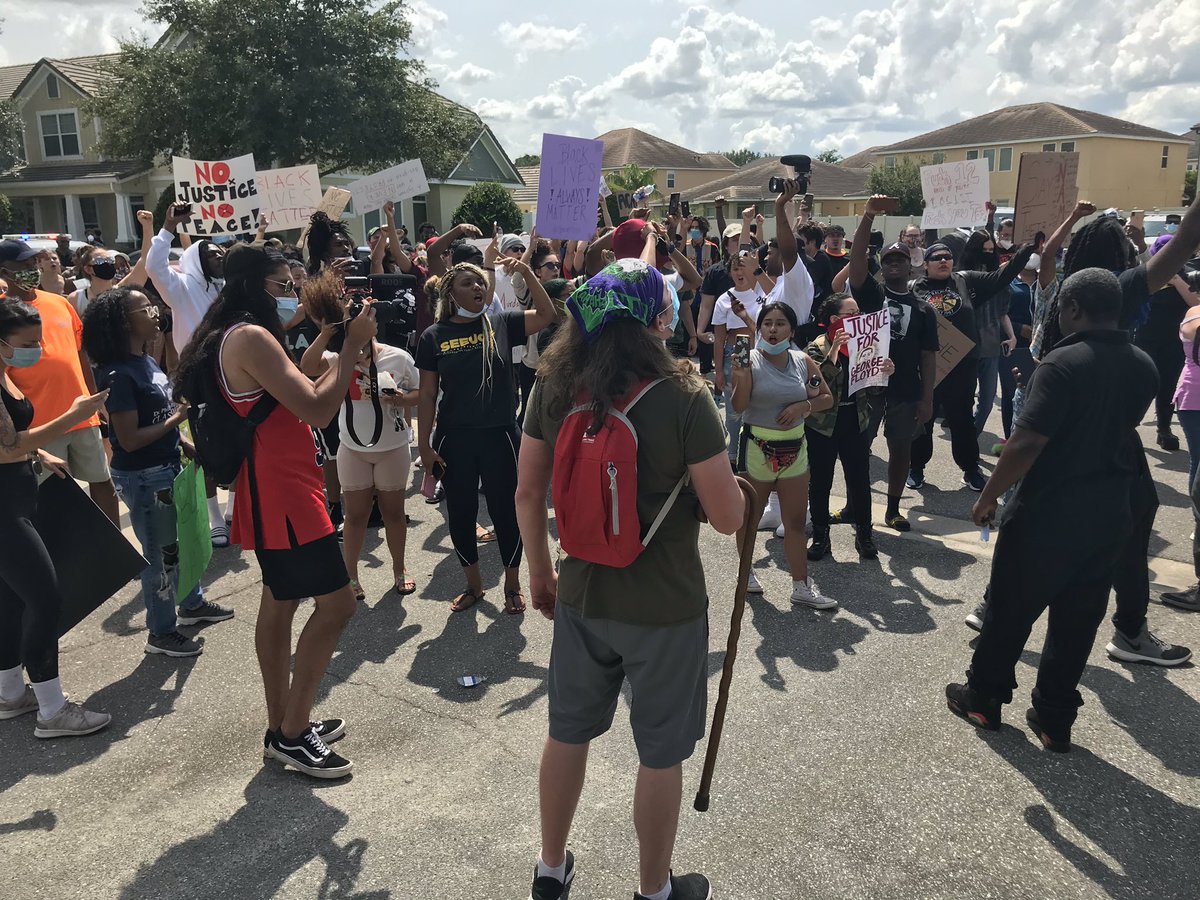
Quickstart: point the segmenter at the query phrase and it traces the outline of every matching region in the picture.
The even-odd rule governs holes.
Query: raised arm
[[[843,268],[852,290],[860,288],[869,276],[868,255],[870,235],[875,217],[880,211],[881,202],[887,196],[876,194],[867,199],[863,214],[858,223],[853,237],[848,264]],[[835,277],[834,290],[843,290],[837,286]]]
[[[594,276],[604,268],[603,258],[604,251],[611,250],[612,241],[615,231],[611,231],[598,239],[592,242],[586,253],[584,274],[588,277]]]
[[[511,277],[516,273],[520,273],[524,279],[533,307],[523,312],[526,336],[532,336],[556,320],[556,312],[554,306],[543,286],[527,263],[522,260],[515,260],[511,258],[501,258],[499,262],[504,272]]]
[[[1001,291],[1006,290],[1008,286],[1024,268],[1035,250],[1035,245],[1031,243],[1024,246],[1013,255],[1003,268],[993,272],[962,272],[972,293],[972,300],[977,303],[986,303]]]
[[[136,214],[142,229],[142,238],[141,251],[137,262],[130,271],[116,286],[120,287],[140,287],[144,286],[148,277],[147,259],[154,236],[153,225],[153,212],[148,210],[141,210]]]
[[[182,300],[186,299],[186,288],[184,276],[170,266],[170,248],[179,225],[191,218],[191,214],[184,209],[185,204],[172,204],[168,209],[162,230],[152,239],[150,248],[146,255],[146,268],[164,301],[172,308],[182,305]]]
[[[799,261],[799,252],[795,232],[787,216],[786,211],[787,206],[798,193],[799,185],[794,179],[788,179],[785,183],[783,192],[776,196],[774,206],[776,226],[776,237],[778,244],[784,273],[789,272]],[[811,296],[809,301],[811,306]]]
[[[1067,218],[1046,241],[1042,248],[1038,282],[1039,287],[1044,291],[1057,279],[1057,254],[1076,223],[1081,219],[1095,212],[1095,206],[1088,201],[1080,200]]]
[[[268,214],[264,212],[260,214],[254,242],[262,243],[266,238],[270,222]]]
[[[717,196],[714,202],[715,214],[715,218],[717,226],[717,233],[720,237],[722,252],[724,249],[724,232],[727,223],[724,216],[726,201],[725,196]]]
[[[1172,239],[1163,246],[1146,264],[1147,287],[1152,294],[1168,284],[1171,279],[1191,256],[1200,244],[1200,193],[1183,217]]]
[[[408,254],[404,251],[396,228],[394,206],[393,201],[388,201],[384,206],[383,210],[385,215],[385,232],[393,259],[403,274],[412,274],[413,264]]]
[[[375,245],[371,248],[370,259],[370,274],[384,274],[383,256],[387,248],[387,242],[386,238],[376,239]]]
[[[453,227],[434,241],[432,245],[427,245],[428,268],[431,275],[440,276],[446,273],[447,268],[442,260],[442,253],[450,248],[455,241],[461,238],[479,238],[483,234],[473,225],[464,223]]]

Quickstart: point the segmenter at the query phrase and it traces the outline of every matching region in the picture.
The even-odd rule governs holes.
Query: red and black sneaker
[[[990,730],[999,730],[1001,723],[1001,703],[997,700],[986,698],[965,685],[952,683],[947,685],[945,690],[948,708],[956,715],[983,729]]]
[[[1031,729],[1041,742],[1044,748],[1050,751],[1058,753],[1066,753],[1071,750],[1070,733],[1069,727],[1063,732],[1053,735],[1043,727],[1036,709],[1032,707],[1026,711],[1026,720]]]

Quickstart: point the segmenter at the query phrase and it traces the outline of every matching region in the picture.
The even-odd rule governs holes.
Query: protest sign
[[[325,192],[319,203],[316,211],[323,212],[333,221],[339,221],[351,199],[350,191],[330,186]],[[297,242],[297,246],[304,247],[311,222],[306,220],[303,225],[302,233]]]
[[[212,547],[204,477],[195,462],[190,462],[175,479],[173,485],[173,499],[176,512],[179,556],[179,575],[175,602],[180,603],[198,584],[212,557]]]
[[[258,185],[253,155],[247,155],[219,161],[204,161],[178,157],[172,157],[176,202],[192,204],[192,218],[180,225],[180,230],[190,235],[204,237],[255,233],[263,206],[258,191]]]
[[[949,372],[955,368],[974,347],[975,343],[955,327],[942,315],[938,313],[937,317],[939,348],[936,358],[936,369],[935,386],[940,383]]]
[[[348,189],[353,197],[356,213],[360,215],[382,208],[388,201],[397,202],[427,193],[429,186],[420,159],[414,159],[365,177],[349,185]]]
[[[270,228],[274,231],[303,228],[320,205],[322,199],[318,167],[310,165],[260,171],[256,173],[257,187],[263,210],[270,218]]]
[[[981,225],[987,221],[986,204],[990,196],[989,173],[987,160],[968,160],[968,161],[926,166],[920,168],[922,192],[925,204],[921,229],[943,229]]]
[[[598,194],[604,148],[603,141],[544,133],[542,147],[538,191],[536,226],[540,234],[568,240],[588,240],[595,235]]]
[[[603,176],[601,176],[599,183],[599,192],[600,196],[606,198],[612,195],[612,190]]]
[[[889,310],[885,307],[881,311],[843,318],[842,323],[849,339],[847,345],[849,353],[849,378],[847,395],[852,395],[861,388],[887,385],[889,376],[883,372],[883,366],[890,356],[890,343],[891,331]]]
[[[1039,232],[1049,237],[1073,210],[1078,198],[1077,179],[1080,155],[1076,152],[1043,152],[1039,153],[1023,153],[1020,158],[1016,193],[1014,241],[1019,244],[1031,242]]]

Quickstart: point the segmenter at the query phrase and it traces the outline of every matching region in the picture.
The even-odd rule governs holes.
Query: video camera
[[[362,312],[370,297],[370,304],[375,312],[379,340],[384,343],[403,348],[408,346],[410,335],[415,331],[417,314],[416,299],[417,279],[411,275],[398,273],[394,274],[373,274],[366,277],[348,276],[343,280],[347,293],[346,318],[352,319]],[[330,350],[339,351],[344,338],[345,328],[344,322],[330,343]]]
[[[793,167],[794,173],[794,178],[799,184],[798,194],[807,194],[809,185],[809,178],[811,174],[811,157],[801,154],[782,156],[780,160],[781,165]],[[786,179],[776,176],[769,180],[768,188],[771,193],[779,194],[783,192]]]

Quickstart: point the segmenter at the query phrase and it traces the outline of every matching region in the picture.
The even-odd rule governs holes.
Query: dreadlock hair
[[[340,236],[352,241],[347,226],[340,220],[333,220],[325,212],[317,211],[311,217],[309,230],[306,241],[306,248],[308,256],[308,273],[314,276],[332,257],[334,239]]]
[[[429,278],[426,283],[427,290],[437,297],[437,305],[434,319],[438,322],[446,322],[456,315],[458,308],[453,299],[453,285],[460,276],[469,275],[477,278],[487,287],[487,278],[485,272],[478,266],[470,262],[460,262],[451,266],[443,276]],[[493,372],[493,357],[499,357],[493,325],[487,313],[485,300],[485,310],[479,318],[482,327],[481,336],[482,373],[480,393],[487,387],[490,391]]]
[[[1065,277],[1086,268],[1099,268],[1122,271],[1134,264],[1136,257],[1134,249],[1119,221],[1111,216],[1102,216],[1084,226],[1073,236],[1064,256],[1063,268]]]
[[[16,331],[23,328],[41,325],[40,315],[35,307],[12,296],[0,297],[0,340],[7,340]]]
[[[128,313],[128,303],[135,291],[129,288],[116,287],[104,292],[87,306],[82,317],[83,330],[82,337],[83,347],[89,358],[98,365],[113,365],[131,358],[130,341],[132,334]]]

